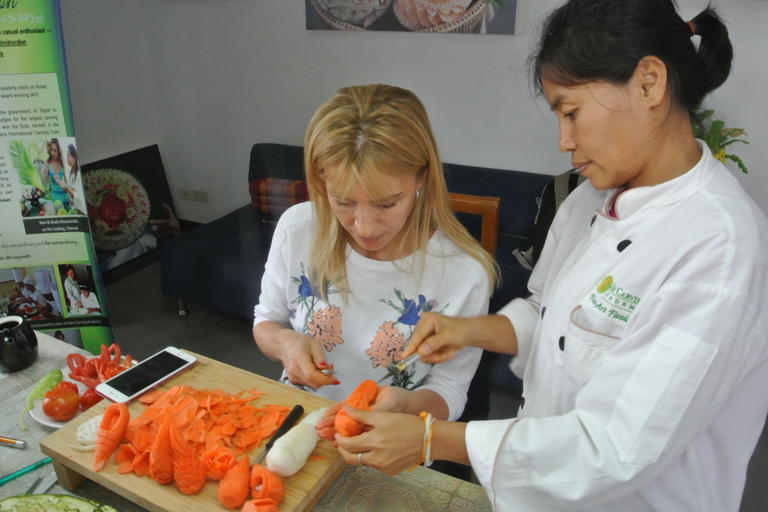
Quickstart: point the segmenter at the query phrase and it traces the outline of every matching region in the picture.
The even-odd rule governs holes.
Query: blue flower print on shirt
[[[307,334],[309,329],[308,325],[313,321],[314,314],[326,304],[321,300],[320,295],[317,289],[313,287],[311,282],[306,275],[305,269],[303,264],[301,264],[301,275],[298,277],[291,277],[291,279],[297,286],[297,294],[291,303],[298,305],[297,309],[290,308],[290,317],[294,318],[300,309],[304,308],[304,321],[300,333]],[[338,292],[329,281],[326,285],[326,297]]]
[[[401,314],[395,323],[400,323],[404,325],[415,326],[420,318],[423,312],[433,311],[439,303],[435,300],[427,300],[425,296],[421,294],[418,297],[418,303],[412,299],[408,299],[399,289],[394,289],[396,295],[401,304],[399,305],[390,300],[381,299],[381,301],[389,305]],[[441,311],[448,307],[448,303]]]
[[[432,311],[437,305],[437,301],[433,300],[427,301],[424,295],[420,294],[418,298],[418,305],[414,300],[408,299],[403,300],[404,313],[399,317],[397,321],[405,325],[416,325],[421,317],[421,313],[427,311]]]
[[[301,275],[299,279],[300,283],[298,289],[300,297],[306,298],[315,295],[313,291],[310,283],[308,279],[305,275]]]
[[[437,300],[428,300],[420,293],[417,300],[407,298],[401,291],[395,288],[394,291],[399,304],[387,299],[380,300],[389,305],[400,314],[395,322],[386,322],[380,327],[376,337],[371,343],[371,348],[365,352],[371,359],[373,367],[384,366],[400,359],[399,355],[405,348],[423,312],[436,310],[438,306]],[[391,385],[408,389],[416,389],[422,384],[423,379],[413,383],[412,378],[417,370],[413,367],[392,378]],[[409,333],[400,333],[396,326],[398,324],[409,326]],[[447,309],[448,304],[437,312],[442,313]]]

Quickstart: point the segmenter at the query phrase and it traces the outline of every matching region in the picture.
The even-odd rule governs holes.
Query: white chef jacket
[[[511,318],[520,348],[510,367],[524,380],[523,401],[516,419],[469,423],[465,437],[472,466],[497,511],[534,511],[565,510],[627,512],[644,511],[737,512],[745,483],[746,469],[768,413],[768,274],[766,270],[768,223],[764,215],[729,172],[700,141],[704,156],[690,172],[660,185],[620,191],[598,191],[585,181],[562,205],[553,222],[541,258],[529,281],[530,298],[514,300],[499,312]],[[612,195],[617,194],[616,219],[605,214]]]

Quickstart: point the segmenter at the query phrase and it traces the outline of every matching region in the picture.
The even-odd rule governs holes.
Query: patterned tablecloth
[[[391,478],[368,467],[348,467],[332,485],[312,510],[322,512],[353,511],[377,512],[488,511],[492,509],[482,487],[421,467]],[[66,356],[74,351],[90,357],[88,352],[76,348],[43,333],[37,333],[40,348],[37,361],[28,369],[12,373],[0,371],[0,435],[27,441],[28,445],[24,451],[0,445],[0,477],[18,470],[46,457],[40,450],[39,442],[55,430],[50,427],[40,424],[27,413],[23,419],[27,431],[21,431],[19,424],[20,413],[24,409],[29,391],[46,373],[55,368],[66,370]],[[75,495],[113,506],[120,512],[142,512],[146,510],[94,482],[87,481],[73,493],[56,484],[47,493]],[[52,466],[48,464],[0,486],[0,498],[23,494],[39,476],[53,472]]]

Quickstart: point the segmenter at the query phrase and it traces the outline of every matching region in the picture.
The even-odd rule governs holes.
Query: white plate
[[[50,418],[43,412],[42,405],[44,399],[34,401],[32,410],[29,411],[30,415],[35,420],[43,425],[53,428],[60,428],[66,425],[71,419],[66,422],[61,422],[55,421]],[[75,383],[78,387],[78,392],[81,396],[88,387],[81,383],[73,381],[67,377],[65,372],[64,381],[76,382]],[[72,420],[84,412],[84,411],[78,409],[78,410]],[[69,370],[67,367],[67,373]]]

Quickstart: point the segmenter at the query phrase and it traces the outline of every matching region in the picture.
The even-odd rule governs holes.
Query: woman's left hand
[[[350,417],[365,424],[367,429],[361,434],[353,437],[334,436],[339,450],[347,464],[369,466],[388,475],[396,475],[422,462],[424,422],[420,417],[415,415],[374,411],[361,411],[345,405],[345,410]]]
[[[371,406],[371,411],[384,412],[402,412],[406,410],[409,391],[402,388],[390,386],[378,386],[377,396]],[[336,446],[334,425],[336,416],[339,410],[345,405],[345,401],[341,401],[327,409],[320,420],[315,427],[318,433],[321,438],[329,441],[332,445]]]

